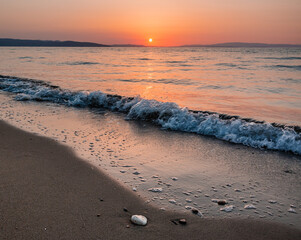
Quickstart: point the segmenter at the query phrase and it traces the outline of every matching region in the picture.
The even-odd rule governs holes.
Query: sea
[[[98,47],[91,48],[62,47],[0,47],[0,119],[27,131],[52,138],[72,148],[83,158],[96,167],[106,171],[110,175],[135,192],[141,191],[146,200],[164,210],[173,209],[187,211],[194,207],[201,209],[204,216],[219,216],[225,214],[234,214],[238,216],[268,218],[300,227],[301,201],[301,48],[252,48],[192,47]],[[234,207],[227,209],[217,208],[215,203],[218,198],[226,199]]]

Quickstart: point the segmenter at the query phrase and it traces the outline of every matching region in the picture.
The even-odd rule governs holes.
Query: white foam
[[[140,97],[132,98],[128,98],[115,95],[109,95],[99,91],[91,92],[84,91],[74,92],[49,85],[43,82],[19,78],[3,77],[0,78],[0,90],[16,93],[16,100],[24,101],[25,100],[46,101],[63,104],[68,106],[81,107],[106,108],[107,109],[127,113],[127,119],[134,119],[151,121],[165,129],[195,133],[205,135],[215,136],[216,138],[257,148],[262,148],[285,151],[290,151],[301,156],[301,135],[292,128],[284,126],[281,127],[264,122],[258,122],[224,115],[216,113],[200,112],[194,112],[190,111],[186,108],[180,108],[176,103],[164,102],[142,99]]]

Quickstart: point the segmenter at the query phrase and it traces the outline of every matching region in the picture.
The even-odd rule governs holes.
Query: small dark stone
[[[186,219],[180,219],[179,222],[180,224],[185,225],[186,225],[187,221],[186,223]]]
[[[98,198],[99,200],[99,201],[103,202],[104,200],[102,198]]]
[[[218,203],[218,205],[226,205],[228,203],[224,200],[220,200],[216,203]]]
[[[98,214],[97,213],[97,217],[100,217],[102,215]]]
[[[127,208],[123,208],[124,213],[125,212],[128,212],[128,209]]]
[[[294,171],[290,170],[284,170],[285,173],[294,174]]]
[[[193,214],[198,214],[200,212],[196,209],[193,209],[191,210]]]

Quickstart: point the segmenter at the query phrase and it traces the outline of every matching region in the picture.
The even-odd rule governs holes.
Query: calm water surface
[[[126,96],[140,96],[146,99],[155,99],[159,101],[175,102],[180,106],[195,110],[212,111],[273,122],[301,125],[301,48],[34,48],[19,48],[5,47],[0,49],[0,74],[47,81],[66,89],[73,90],[99,91]]]

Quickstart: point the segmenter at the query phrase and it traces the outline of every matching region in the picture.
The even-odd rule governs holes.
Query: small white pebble
[[[228,212],[232,212],[234,209],[235,208],[234,205],[230,205],[223,208],[220,208],[220,211]]]
[[[256,209],[256,207],[252,204],[248,204],[244,206],[244,209]]]
[[[288,210],[289,213],[298,213],[294,210],[296,209],[290,208]]]
[[[141,215],[133,215],[131,218],[131,222],[137,225],[144,226],[147,224],[147,218],[145,216]]]
[[[155,192],[161,192],[164,190],[161,188],[149,188],[148,191]]]

